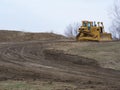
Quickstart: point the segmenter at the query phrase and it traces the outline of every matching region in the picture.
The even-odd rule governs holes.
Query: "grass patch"
[[[68,53],[77,55],[82,56],[89,58],[93,58],[93,59],[97,60],[102,67],[115,69],[120,70],[120,57],[119,59],[120,55],[120,42],[107,42],[105,43],[93,43],[89,44],[86,46],[79,46],[72,48],[67,51]]]
[[[30,82],[26,81],[1,81],[0,84],[0,90],[73,90],[77,87],[74,85],[69,83],[57,82],[43,81],[28,81]]]

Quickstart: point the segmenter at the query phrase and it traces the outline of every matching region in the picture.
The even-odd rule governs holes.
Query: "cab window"
[[[88,30],[90,30],[91,26],[90,22],[88,22]]]
[[[87,25],[85,21],[83,24],[84,27],[87,27]]]

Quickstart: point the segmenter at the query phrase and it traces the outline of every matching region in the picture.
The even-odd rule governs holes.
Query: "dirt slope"
[[[64,52],[60,51],[53,50],[47,49],[48,47],[47,42],[43,42],[38,41],[40,42],[34,42],[14,43],[1,44],[0,47],[0,80],[9,80],[7,79],[14,80],[26,80],[30,79],[35,80],[41,80],[45,79],[49,80],[67,82],[78,83],[79,88],[85,87],[83,88],[89,88],[93,87],[97,90],[99,89],[97,88],[101,88],[105,89],[106,88],[115,90],[120,89],[119,85],[120,83],[120,72],[114,70],[101,68],[97,62],[96,61],[96,60],[91,59],[73,55],[65,54]]]
[[[21,41],[25,41],[38,40],[54,40],[65,39],[65,37],[61,35],[59,35],[52,33],[34,33],[26,32],[18,31],[14,31],[0,30],[0,42],[10,42],[17,41],[17,42]]]
[[[67,48],[72,47],[74,47],[75,42],[69,41],[71,42],[58,41],[54,40],[50,41],[42,40],[34,40],[36,41],[31,40],[33,41],[13,42],[0,43],[0,80],[4,81],[5,80],[41,80],[45,80],[61,82],[65,82],[75,84],[78,86],[75,90],[86,90],[84,89],[93,90],[119,90],[120,88],[120,71],[114,70],[112,69],[102,68],[100,64],[97,60],[75,54],[70,53],[66,53],[67,49],[65,50],[61,50],[66,48],[63,47],[67,44]],[[74,90],[72,89],[64,89],[67,90]],[[84,45],[85,47],[85,42]]]
[[[100,65],[101,67],[105,68],[109,68],[117,70],[120,70],[120,41],[114,41],[112,42],[73,42],[65,43],[63,42],[50,45],[51,47],[52,45],[51,49],[53,48],[57,50],[63,50],[64,52],[69,54],[81,56],[93,59],[97,61]]]

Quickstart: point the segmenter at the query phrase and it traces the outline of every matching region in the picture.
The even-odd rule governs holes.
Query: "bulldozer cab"
[[[89,30],[91,30],[92,25],[93,27],[93,22],[87,21],[82,21],[82,27],[85,27]]]
[[[101,34],[102,33],[104,32],[104,26],[102,22],[97,22],[97,25],[95,21],[94,22],[90,21],[82,21],[82,27],[86,27],[88,31],[89,30],[93,30],[93,28],[98,28]]]

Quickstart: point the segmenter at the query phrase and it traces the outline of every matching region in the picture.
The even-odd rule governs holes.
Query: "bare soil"
[[[68,87],[64,89],[62,87],[58,89],[51,89],[53,90],[120,90],[120,71],[118,70],[107,68],[102,67],[102,66],[96,58],[92,58],[86,57],[83,55],[74,54],[75,51],[72,49],[77,45],[86,46],[91,45],[91,41],[90,43],[84,43],[80,44],[80,42],[70,41],[63,41],[63,39],[66,40],[66,38],[62,36],[58,35],[58,38],[56,34],[52,36],[48,34],[40,34],[42,35],[41,37],[39,33],[39,37],[32,39],[25,41],[27,40],[21,39],[24,41],[16,41],[18,38],[15,40],[11,41],[12,39],[9,40],[4,42],[1,40],[0,47],[0,80],[3,81],[9,80],[18,81],[46,81],[54,82],[67,83],[74,85],[76,85],[77,88],[72,89]],[[38,39],[36,39],[40,37],[44,38],[42,40]],[[54,36],[54,40],[53,37],[53,36]],[[68,45],[67,47],[65,46]],[[38,89],[41,90],[43,89]]]

